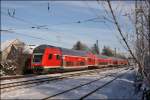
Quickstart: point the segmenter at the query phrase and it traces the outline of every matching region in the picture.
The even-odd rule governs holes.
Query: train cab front
[[[42,74],[42,73],[44,69],[42,63],[43,58],[42,60],[43,56],[43,54],[41,53],[33,53],[32,60],[32,65],[31,63],[33,70],[33,72],[36,74]]]

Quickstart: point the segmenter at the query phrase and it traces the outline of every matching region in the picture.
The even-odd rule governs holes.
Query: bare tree
[[[116,9],[113,9],[109,0],[107,0],[108,7],[110,11],[110,12],[104,8],[110,20],[112,20],[113,23],[116,27],[127,49],[131,55],[135,62],[136,63],[137,63],[139,68],[139,72],[141,73],[143,77],[147,79],[149,82],[150,84],[150,68],[148,72],[147,67],[150,67],[150,62],[149,64],[150,54],[150,12],[149,14],[150,6],[150,2],[146,0],[147,1],[135,1],[135,9],[132,13],[132,15],[128,13],[125,12],[124,16],[128,17],[128,19],[132,22],[131,27],[132,25],[133,31],[130,33],[126,33],[126,35],[124,29],[123,31],[123,26],[121,26],[119,20],[117,18],[117,14],[115,12]],[[132,38],[134,42],[132,43],[130,43],[130,39],[127,37],[132,34],[133,36]],[[111,17],[110,18],[110,13],[113,16]],[[119,11],[119,15],[120,14],[122,11]],[[145,67],[146,65],[146,69]],[[135,48],[132,48],[133,47]],[[146,62],[148,63],[145,63]]]

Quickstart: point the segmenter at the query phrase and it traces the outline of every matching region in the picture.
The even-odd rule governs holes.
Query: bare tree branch
[[[129,52],[135,61],[139,66],[140,69],[142,69],[141,64],[140,64],[135,56],[129,46],[128,43],[125,38],[120,27],[116,18],[116,16],[115,16],[113,11],[109,0],[107,0],[108,4],[109,7],[112,15],[115,22],[115,24],[117,28],[117,29],[119,32],[123,40],[127,47]]]

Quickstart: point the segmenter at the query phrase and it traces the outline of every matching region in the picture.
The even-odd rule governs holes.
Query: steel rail
[[[26,78],[38,76],[42,76],[40,75],[31,74],[27,75],[18,75],[14,76],[16,75],[12,76],[2,76],[0,77],[0,81],[13,79],[17,79]],[[56,74],[67,73],[72,72],[83,71],[85,70],[72,70],[74,71],[69,71],[57,72],[47,73],[50,74]],[[105,66],[98,66],[97,69],[98,69],[102,68],[100,69],[105,68],[112,68],[112,65],[111,67]],[[120,65],[119,68],[121,67]],[[124,64],[123,66],[125,66]],[[46,73],[45,75],[47,75]],[[114,65],[114,67],[115,67],[115,66]],[[96,68],[95,67],[95,69],[96,69]],[[89,69],[88,68],[88,70],[89,70]]]
[[[103,77],[101,77],[92,81],[82,84],[72,88],[59,93],[46,97],[41,100],[46,100],[52,98],[52,97],[56,97],[57,96],[71,91],[82,87],[86,85],[88,85],[95,82],[110,76],[113,76],[115,74],[113,73],[106,75]],[[97,88],[99,89],[107,85],[113,81],[114,81],[114,79],[110,81],[99,87]],[[82,97],[80,98],[82,99],[91,94],[95,91],[97,90],[97,89],[93,91]],[[122,75],[118,75],[118,76],[114,78],[116,79],[120,76]],[[124,70],[118,71],[120,72],[125,70],[127,69],[122,69]]]
[[[125,73],[122,74],[117,76],[113,79],[99,87],[85,95],[80,98],[79,100],[82,100],[92,94],[99,90],[108,85],[117,79],[125,74]]]
[[[11,88],[22,86],[27,86],[28,85],[42,83],[52,81],[62,79],[71,77],[78,76],[82,75],[87,74],[95,73],[95,70],[89,70],[85,72],[82,71],[74,73],[62,75],[53,77],[52,76],[44,78],[35,79],[33,80],[19,81],[10,83],[2,84],[1,85],[0,90],[1,88],[1,92],[7,92],[8,92],[8,88],[10,91],[10,87]],[[98,71],[104,71],[102,69],[98,69]],[[6,90],[7,88],[7,91]]]
[[[38,78],[38,79],[29,79],[29,80],[25,80],[25,81],[16,81],[16,82],[9,82],[9,83],[0,84],[2,88],[2,87],[10,84],[11,85],[11,84],[24,83],[24,82],[35,81],[35,80],[41,80],[41,78]],[[104,67],[104,68],[100,68],[100,69],[98,69],[98,70],[112,69],[116,67]],[[83,71],[82,69],[81,71],[76,71],[77,74],[79,72],[79,73],[86,73],[85,70]],[[42,78],[42,79],[55,78],[51,76],[49,76],[45,78]],[[72,73],[72,72],[65,72],[65,74],[67,74],[67,75],[72,75],[70,73]],[[93,70],[87,70],[87,73],[88,71],[94,71],[94,70],[97,70],[97,69],[93,69]],[[63,73],[58,73],[58,74],[63,74]],[[23,78],[26,78],[26,76],[24,77]],[[31,77],[34,77],[34,76],[31,76]],[[57,76],[55,76],[56,78]],[[69,73],[69,74],[68,73]],[[74,74],[74,73],[73,73]],[[17,77],[18,78],[18,77]],[[22,78],[22,77],[21,78]],[[0,89],[1,89],[1,88]]]

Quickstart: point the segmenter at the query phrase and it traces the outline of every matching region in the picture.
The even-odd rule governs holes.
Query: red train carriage
[[[128,60],[124,59],[122,60],[123,64],[124,65],[128,65]]]
[[[118,65],[118,58],[114,57],[111,57],[113,65]]]
[[[32,67],[36,70],[41,71],[46,69],[50,70],[55,69],[78,69],[90,67],[94,68],[96,66],[102,66],[119,65],[123,65],[127,64],[127,61],[123,59],[119,59],[114,57],[110,57],[101,55],[94,55],[93,53],[85,51],[77,50],[73,50],[57,47],[49,45],[41,45],[37,47],[36,47],[33,52],[32,59]]]
[[[86,51],[74,50],[67,49],[63,48],[60,48],[60,49],[62,53],[63,63],[62,67],[65,69],[66,68],[83,68],[87,67],[87,60],[88,56],[87,58],[87,52]]]
[[[118,64],[119,65],[126,65],[127,64],[127,60],[126,59],[122,59],[118,58],[119,59]]]
[[[112,66],[113,64],[113,59],[110,57],[107,58],[108,66]]]
[[[92,54],[94,53],[88,52],[86,53],[87,57],[87,65],[90,66],[95,66],[97,64],[96,59],[96,55]]]
[[[73,50],[62,48],[57,47],[48,45],[42,45],[38,46],[38,47],[34,49],[33,54],[32,65],[35,70],[40,70],[40,71],[47,68],[51,70],[52,69],[57,68],[66,69],[73,68],[71,69],[76,68],[85,68],[89,66],[94,66],[95,64],[95,55],[94,55],[91,53],[86,51],[74,50]]]
[[[60,49],[56,47],[48,45],[41,45],[37,47],[36,47],[33,52],[32,62],[32,66],[34,70],[39,71],[41,71],[46,68],[60,68],[62,65],[62,58],[61,60],[62,53]]]
[[[98,60],[97,64],[98,62],[98,66],[105,66],[110,65],[112,60],[107,56],[101,55],[97,55]]]
[[[113,61],[113,65],[126,65],[127,64],[127,60],[125,59],[118,58],[114,57],[112,57]]]

